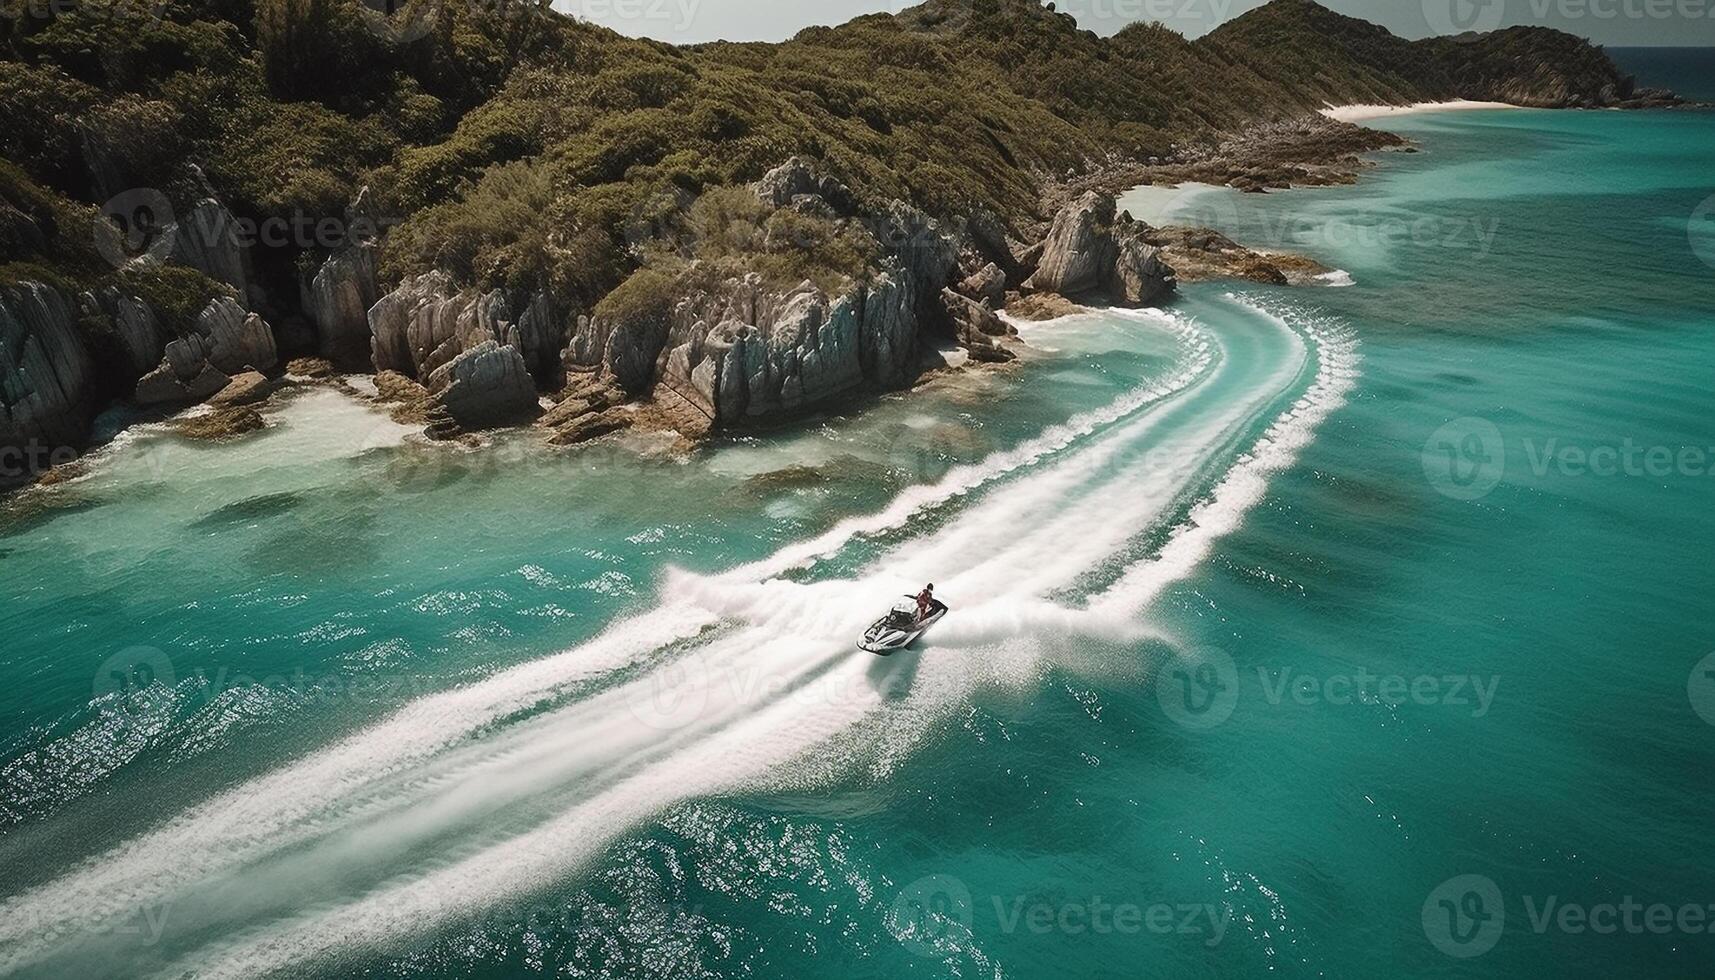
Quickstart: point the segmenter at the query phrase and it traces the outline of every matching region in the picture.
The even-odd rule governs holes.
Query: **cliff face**
[[[76,309],[70,300],[56,290],[40,283],[26,282],[0,290],[0,486],[12,486],[36,478],[50,466],[72,459],[84,444],[96,407],[93,360],[75,325]]]
[[[730,427],[791,417],[813,406],[859,391],[891,390],[907,385],[919,375],[931,336],[954,334],[938,296],[957,270],[958,248],[938,222],[896,201],[878,214],[842,218],[863,225],[880,254],[874,268],[830,291],[808,280],[793,285],[773,284],[759,272],[729,273],[700,260],[680,269],[656,296],[628,306],[622,314],[580,317],[562,358],[570,371],[596,373],[632,397],[664,392],[699,417],[688,420],[694,428]],[[827,215],[852,210],[849,193],[837,183],[816,176],[804,160],[794,158],[766,175],[752,190],[766,211]],[[581,413],[558,412],[555,424],[579,423]]]

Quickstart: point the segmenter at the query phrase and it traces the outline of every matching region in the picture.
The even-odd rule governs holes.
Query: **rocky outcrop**
[[[330,255],[300,289],[301,306],[315,329],[317,353],[336,364],[353,365],[367,360],[370,352],[370,332],[368,312],[380,297],[376,276],[376,249],[371,243],[353,243]]]
[[[183,404],[205,400],[226,388],[235,373],[268,371],[276,367],[278,356],[271,329],[257,314],[245,312],[231,297],[219,297],[211,301],[198,316],[193,333],[166,343],[160,363],[138,381],[133,399],[145,406]]]
[[[986,303],[979,303],[948,287],[942,291],[941,301],[950,321],[954,326],[956,339],[970,352],[973,359],[983,362],[1004,362],[1014,359],[1014,354],[1009,350],[996,344],[995,338],[1008,336],[1014,332]]]
[[[504,342],[518,350],[524,359],[527,369],[539,388],[551,389],[560,385],[565,377],[560,355],[565,344],[564,316],[560,315],[547,293],[536,293],[523,308],[515,323],[506,329]]]
[[[1103,286],[1119,303],[1129,306],[1142,306],[1159,301],[1174,291],[1176,280],[1173,272],[1163,260],[1159,249],[1144,239],[1148,227],[1134,222],[1135,226],[1116,235],[1116,254],[1113,268],[1104,279]]]
[[[466,432],[527,421],[540,411],[534,381],[528,371],[522,353],[515,347],[488,340],[462,352],[431,374],[426,383],[436,407],[443,409],[459,429]]]
[[[79,304],[84,316],[110,323],[125,354],[127,372],[132,378],[139,377],[159,363],[168,336],[152,308],[139,298],[122,293],[115,285],[80,294]]]
[[[1172,292],[1175,283],[1172,272],[1161,259],[1158,250],[1147,242],[1148,226],[1125,215],[1116,217],[1113,197],[1090,190],[1058,213],[1044,242],[1040,261],[1025,288],[1058,293],[1068,297],[1099,296],[1127,305],[1142,305],[1158,301]]]
[[[961,268],[969,272],[993,263],[1010,281],[1021,281],[1027,277],[1030,271],[1015,254],[1004,223],[990,211],[979,208],[963,221],[959,242]]]
[[[1115,207],[1112,197],[1092,191],[1088,192],[1058,213],[1044,242],[1043,252],[1035,272],[1025,286],[1070,296],[1095,292],[1113,265],[1117,253],[1113,239]]]
[[[368,188],[364,187],[345,211],[346,243],[328,256],[314,274],[300,285],[301,306],[315,329],[317,349],[321,356],[341,365],[354,366],[367,360],[370,350],[370,333],[367,312],[381,296],[376,274],[379,227],[369,212]]]
[[[372,359],[376,371],[395,371],[422,381],[463,353],[490,342],[514,348],[524,360],[528,374],[538,386],[557,387],[563,375],[560,356],[566,341],[561,318],[545,294],[534,295],[515,317],[515,304],[500,290],[483,293],[460,292],[445,273],[433,271],[406,280],[382,297],[367,311]]]
[[[234,376],[226,386],[209,399],[210,403],[217,406],[246,405],[265,400],[274,391],[274,383],[261,373],[254,371],[243,371]]]
[[[903,387],[919,374],[925,329],[943,329],[949,320],[940,296],[957,264],[957,248],[938,223],[912,207],[896,202],[865,221],[881,252],[874,268],[832,290],[808,280],[794,285],[773,284],[757,273],[716,277],[711,268],[695,262],[670,278],[652,269],[640,274],[620,308],[578,320],[561,355],[569,371],[594,371],[631,398],[654,394],[652,405],[672,404],[658,416],[684,420],[693,429],[735,425],[798,414],[812,406],[862,389],[885,390]],[[770,208],[790,207],[832,222],[852,222],[843,186],[815,176],[804,161],[795,157],[752,186],[760,201]],[[567,401],[582,412],[557,408],[549,413],[562,426],[602,409]]]
[[[960,282],[957,290],[966,297],[979,302],[986,302],[991,309],[1000,309],[1005,300],[1007,277],[1004,271],[995,263],[991,262]]]
[[[237,220],[229,210],[214,197],[210,196],[197,201],[167,232],[172,238],[171,260],[194,268],[234,289],[241,305],[248,310],[258,299],[253,294],[248,244]]]
[[[799,156],[793,156],[784,163],[765,174],[753,187],[762,203],[771,208],[824,204],[834,212],[844,212],[851,207],[851,194],[844,185],[828,177],[818,177],[808,162]]]
[[[915,310],[918,286],[908,271],[896,265],[867,283],[857,284],[832,297],[808,281],[785,291],[768,289],[758,275],[728,280],[710,290],[689,295],[671,312],[660,346],[665,348],[660,380],[704,413],[716,425],[730,425],[799,412],[807,407],[865,387],[896,388],[917,375],[919,321]]]
[[[503,297],[497,292],[482,294],[458,292],[449,276],[438,270],[403,281],[397,288],[381,297],[368,312],[373,364],[377,371],[391,370],[422,380],[469,348],[500,338],[511,315]]]
[[[247,370],[269,371],[277,365],[278,355],[271,328],[258,314],[246,312],[231,298],[219,297],[210,302],[199,315],[193,328],[204,339],[209,363],[228,375]]]
[[[57,290],[33,281],[0,289],[0,487],[27,482],[57,463],[69,461],[86,443],[98,401],[94,386],[94,362],[78,330],[74,305]]]
[[[1178,282],[1192,282],[1226,278],[1246,280],[1274,285],[1305,285],[1324,282],[1334,270],[1304,256],[1288,253],[1254,251],[1211,229],[1182,226],[1165,226],[1150,229],[1150,242],[1160,248],[1162,259],[1170,264]]]

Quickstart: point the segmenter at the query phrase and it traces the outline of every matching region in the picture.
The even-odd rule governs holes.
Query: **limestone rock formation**
[[[488,340],[460,353],[429,376],[425,387],[433,394],[435,405],[444,410],[461,431],[470,431],[526,421],[540,411],[535,386],[518,348]]]
[[[804,198],[819,198],[834,212],[843,213],[851,207],[850,191],[843,185],[829,177],[818,177],[806,160],[794,155],[784,163],[765,174],[763,178],[753,186],[761,202],[774,209],[802,204]]]
[[[1014,332],[986,303],[977,302],[950,288],[942,290],[941,301],[955,329],[955,336],[969,352],[973,360],[990,363],[1014,360],[1013,352],[996,344],[993,338],[1006,336]]]
[[[1026,284],[1029,288],[1054,292],[1069,296],[1092,292],[1098,288],[1114,262],[1116,253],[1112,232],[1115,219],[1115,204],[1110,196],[1090,190],[1058,213],[1044,242],[1043,253],[1035,272]]]
[[[1173,271],[1164,262],[1157,247],[1144,241],[1142,229],[1130,229],[1118,235],[1114,268],[1104,280],[1104,287],[1121,305],[1142,306],[1162,300],[1173,291],[1175,283]]]
[[[172,237],[171,260],[197,269],[210,277],[233,287],[241,304],[248,310],[258,298],[252,295],[252,278],[247,241],[235,216],[213,196],[198,201],[166,231]]]
[[[367,360],[370,351],[368,311],[380,297],[376,269],[379,226],[370,214],[368,187],[364,187],[347,208],[345,214],[345,244],[328,256],[314,274],[300,285],[301,305],[315,328],[317,351],[324,357],[338,364],[353,366]]]
[[[376,255],[374,244],[362,242],[351,244],[327,257],[315,274],[301,286],[300,297],[303,309],[315,328],[317,352],[323,357],[338,364],[352,365],[366,360],[370,347],[368,311],[380,297],[376,277]]]
[[[724,425],[795,412],[866,386],[896,388],[916,375],[918,321],[914,310],[916,291],[904,269],[893,268],[868,283],[856,284],[831,297],[809,281],[783,291],[766,287],[759,275],[730,279],[705,292],[693,292],[677,303],[655,348],[665,353],[658,379],[708,416],[711,422]],[[660,356],[643,350],[627,360]]]
[[[168,335],[152,308],[139,298],[122,293],[117,287],[111,286],[80,294],[79,303],[84,316],[110,323],[118,337],[127,359],[126,366],[133,377],[140,376],[159,363]]]
[[[78,331],[74,306],[61,292],[40,283],[24,282],[0,289],[0,485],[11,485],[37,477],[51,464],[68,460],[85,444],[98,401],[94,387],[94,362]]]
[[[877,242],[880,258],[866,274],[830,290],[809,281],[787,286],[754,273],[712,280],[708,269],[694,262],[651,301],[627,303],[624,313],[579,318],[561,355],[568,371],[595,370],[631,397],[655,395],[655,404],[672,403],[671,417],[698,415],[704,428],[799,414],[808,407],[861,389],[888,390],[906,385],[918,374],[923,330],[942,328],[948,317],[940,296],[957,265],[956,246],[937,221],[903,203],[895,202],[865,222]],[[848,207],[843,186],[816,176],[802,159],[793,158],[752,187],[767,207],[791,207],[830,219]]]
[[[554,387],[564,374],[559,358],[566,341],[561,317],[545,294],[537,294],[517,305],[501,290],[479,293],[458,291],[449,276],[436,270],[405,280],[383,296],[367,311],[372,357],[376,371],[395,371],[422,381],[462,353],[490,341],[516,349],[525,362],[528,373],[539,386]]]
[[[1037,268],[1025,286],[1029,289],[1058,293],[1070,297],[1094,295],[1127,305],[1144,305],[1169,296],[1175,285],[1172,271],[1161,259],[1158,250],[1147,242],[1148,226],[1125,215],[1116,217],[1113,197],[1090,190],[1059,212],[1045,238]]]
[[[986,302],[991,310],[998,310],[1004,304],[1007,280],[1005,272],[991,261],[976,272],[962,280],[958,287],[958,291],[968,298],[980,302]]]
[[[195,332],[165,344],[159,364],[138,381],[133,400],[144,406],[182,404],[205,400],[226,388],[235,373],[269,371],[277,365],[278,355],[270,327],[257,314],[245,312],[231,297],[217,297],[203,309],[194,326]]]
[[[195,325],[196,332],[205,340],[208,360],[216,368],[229,375],[248,369],[266,371],[276,367],[278,355],[271,329],[256,313],[248,313],[229,297],[217,297],[208,304],[199,315]]]

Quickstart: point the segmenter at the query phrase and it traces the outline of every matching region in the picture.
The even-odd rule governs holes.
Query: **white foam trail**
[[[1251,451],[1239,459],[1207,499],[1192,510],[1185,522],[1176,528],[1157,556],[1135,566],[1089,604],[1092,613],[1124,622],[1135,617],[1168,585],[1189,575],[1208,556],[1217,541],[1240,526],[1246,514],[1265,496],[1271,476],[1293,465],[1304,447],[1312,443],[1317,427],[1344,403],[1358,376],[1360,360],[1354,339],[1348,332],[1308,320],[1299,325],[1319,347],[1318,372],[1309,390],[1289,409],[1279,416]],[[1229,297],[1255,312],[1289,327],[1286,318],[1249,298]]]
[[[1307,351],[1296,335],[1280,323],[1280,333],[1291,341],[1291,355],[1263,367],[1263,377],[1245,380],[1259,369],[1224,360],[1209,389],[1176,402],[1151,418],[1148,425],[1166,428],[1166,435],[1138,458],[1122,461],[1116,470],[1091,452],[1081,455],[1092,464],[1073,474],[1073,483],[1088,482],[1094,489],[1077,498],[1064,490],[1041,499],[1036,513],[1025,516],[983,507],[980,520],[973,520],[914,549],[915,560],[895,560],[889,565],[911,579],[932,573],[935,567],[971,567],[987,575],[957,574],[948,583],[953,590],[1030,595],[1064,585],[1123,546],[1130,537],[1152,525],[1209,464],[1300,374]],[[1239,374],[1243,387],[1232,395],[1216,384],[1228,373]],[[1099,481],[1085,471],[1099,465],[1104,469]],[[1182,416],[1190,416],[1176,428],[1172,423]]]
[[[883,511],[846,519],[817,537],[784,547],[769,558],[732,569],[729,578],[752,580],[769,578],[836,552],[859,535],[874,534],[904,526],[916,513],[956,498],[1063,449],[1083,437],[1182,391],[1206,372],[1213,360],[1209,342],[1192,322],[1179,317],[1145,311],[1112,311],[1113,315],[1159,325],[1165,322],[1178,336],[1187,353],[1187,363],[1170,377],[1130,392],[1100,408],[1077,415],[1010,449],[991,455],[980,462],[952,468],[938,482],[905,488]]]
[[[713,613],[680,603],[637,620],[620,623],[589,645],[514,669],[482,683],[413,703],[385,722],[305,761],[192,809],[156,831],[106,853],[81,872],[0,905],[0,949],[34,932],[23,923],[60,921],[78,915],[135,908],[271,850],[326,830],[330,807],[343,807],[348,818],[392,801],[363,800],[360,790],[418,763],[485,724],[537,701],[555,688],[628,664],[648,652],[689,636],[716,621]],[[898,525],[922,508],[953,497],[1068,446],[1077,439],[1183,389],[1205,371],[1212,357],[1205,335],[1184,319],[1145,314],[1126,317],[1170,329],[1177,337],[1187,362],[1170,378],[1127,394],[1100,409],[1082,414],[984,462],[954,470],[935,486],[908,490],[883,513],[848,521],[804,547],[789,547],[770,560],[728,573],[727,579],[762,579],[799,563],[807,555],[834,550],[857,534]],[[46,944],[0,952],[0,970],[30,961]],[[839,608],[825,596],[818,609]]]
[[[305,760],[200,804],[158,829],[90,860],[82,870],[0,904],[0,946],[20,944],[0,955],[0,972],[8,972],[37,959],[46,949],[41,924],[91,920],[116,921],[133,910],[154,904],[163,896],[262,854],[321,831],[327,807],[340,803],[374,780],[393,774],[466,736],[476,727],[531,705],[553,691],[630,663],[649,652],[694,635],[715,621],[713,614],[688,605],[670,604],[647,616],[620,622],[577,649],[529,663],[477,684],[414,701],[387,720]]]
[[[609,840],[677,800],[747,785],[814,746],[851,732],[889,706],[870,657],[853,657],[849,639],[893,588],[876,582],[797,584],[767,578],[870,530],[896,526],[929,502],[957,496],[1125,417],[1166,394],[1122,408],[1133,395],[975,467],[928,494],[862,519],[749,568],[750,577],[669,574],[667,594],[684,597],[661,612],[623,622],[585,647],[514,669],[463,691],[429,697],[325,753],[209,802],[69,876],[0,906],[0,944],[20,942],[0,964],[1,971],[41,959],[56,942],[41,939],[38,923],[78,921],[95,907],[134,908],[312,837],[348,833],[351,813],[387,813],[389,829],[444,831],[479,810],[447,796],[476,779],[505,797],[536,790],[559,794],[595,760],[604,772],[588,796],[546,822],[415,879],[387,879],[357,899],[281,921],[269,935],[239,934],[227,946],[197,952],[199,976],[246,976],[287,967],[329,952],[435,926],[464,911],[548,884],[601,853]],[[1054,606],[1029,593],[1044,581],[1040,575],[1020,590],[1005,588],[1014,552],[991,561],[971,581],[992,591],[969,602],[969,614],[938,627],[935,645],[985,647],[985,663],[995,641],[1043,629],[1126,632],[1137,628],[1117,617],[1090,616]],[[1119,508],[1132,486],[1123,472],[1090,488],[1070,517],[1019,533],[1026,554],[1068,553],[1053,579],[1114,550],[1159,503]],[[746,624],[629,683],[494,732],[427,765],[424,760],[490,722],[536,703],[578,678],[638,662],[722,619]],[[1008,487],[994,504],[962,515],[945,533],[994,527],[996,510],[1028,511],[1057,503],[1068,476],[1150,432],[1154,420],[1128,424],[1054,467]],[[965,657],[921,658],[907,704],[936,706],[972,681]],[[1206,458],[1253,411],[1279,394],[1267,383],[1263,395],[1188,431],[1189,458]],[[941,535],[897,545],[880,565],[891,584],[894,561],[931,553]],[[1196,478],[1198,467],[1187,465],[1160,486]],[[677,700],[645,725],[662,692]],[[427,796],[428,811],[401,804]],[[1054,544],[1070,534],[1078,549]]]
[[[636,766],[634,756],[625,761],[637,774],[548,822],[417,881],[366,896],[331,913],[299,919],[274,936],[222,952],[199,971],[210,976],[239,976],[272,970],[349,945],[371,943],[556,880],[599,853],[603,842],[680,799],[744,786],[786,760],[853,728],[882,706],[883,696],[862,681],[863,660],[850,657],[846,638],[872,607],[861,583],[829,582],[806,586],[782,581],[747,582],[679,573],[669,577],[668,588],[695,605],[753,624],[709,656],[694,656],[690,671],[674,677],[669,685],[695,717],[681,725],[665,746],[650,746],[659,764]],[[1137,629],[1052,605],[1013,588],[968,608],[933,639],[936,646],[985,645],[1035,629],[1109,630],[1116,639],[1134,635]],[[1106,479],[1074,513],[1086,524],[1075,567],[1108,552],[1134,528],[1114,520],[1119,499],[1139,496],[1128,470]],[[626,692],[660,681],[646,677],[593,703],[567,708],[547,746],[563,738],[603,738],[617,725],[636,725],[626,712],[637,700]],[[1278,392],[1278,382],[1298,376],[1296,363],[1267,372],[1267,383],[1182,437],[1188,442],[1221,440]],[[1084,472],[1086,452],[1009,490],[1002,502],[1052,507]],[[879,563],[892,579],[894,560],[903,552],[944,556],[939,535],[899,545]],[[1023,537],[1064,551],[1068,520],[1039,525]],[[1014,573],[1014,564],[999,556],[985,564],[982,579],[995,585]],[[954,524],[993,527],[997,518],[985,505]],[[1189,479],[1197,467],[1188,465],[1168,471],[1163,478]],[[748,665],[751,681],[734,685],[731,676]],[[637,734],[639,742],[660,743],[661,735],[645,731]],[[1156,512],[1158,500],[1126,513]],[[1126,431],[1139,437],[1150,427],[1133,426]]]

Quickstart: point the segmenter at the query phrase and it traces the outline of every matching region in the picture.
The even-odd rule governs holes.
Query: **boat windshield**
[[[887,625],[892,628],[899,629],[908,629],[916,625],[917,620],[914,612],[896,609],[891,611],[887,619]]]

